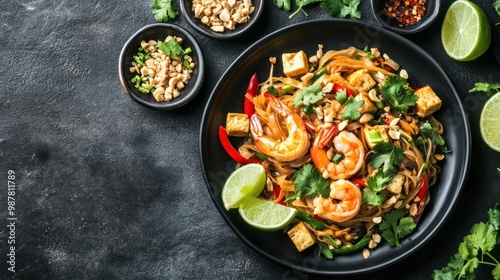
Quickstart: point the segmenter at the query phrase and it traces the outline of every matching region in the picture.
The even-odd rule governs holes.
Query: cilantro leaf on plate
[[[381,89],[382,95],[382,99],[393,109],[399,112],[405,112],[409,106],[414,105],[418,99],[413,90],[408,87],[407,80],[398,75],[388,76]]]
[[[379,228],[382,232],[382,236],[388,243],[391,246],[401,247],[402,245],[400,242],[400,240],[411,233],[415,229],[416,225],[412,217],[404,217],[405,211],[398,209],[390,212],[383,216],[382,222],[380,223]]]
[[[385,199],[385,195],[381,193],[379,193],[369,188],[365,188],[364,190],[363,188],[362,199],[364,204],[369,204],[375,206],[381,206]]]
[[[292,198],[301,197],[315,197],[320,195],[324,197],[329,197],[330,193],[330,181],[322,177],[319,171],[311,164],[306,164],[302,169],[294,173],[293,178],[295,186],[297,193],[288,199]]]
[[[443,138],[429,122],[425,122],[422,126],[421,124],[420,128],[421,133],[432,140],[432,142],[439,146],[444,153],[447,153],[452,152],[446,146],[445,140]]]
[[[342,112],[342,116],[344,119],[357,120],[360,116],[359,108],[364,104],[364,100],[358,100],[356,101],[353,97],[349,97],[345,103],[344,102],[345,108],[345,109],[343,113]]]
[[[293,105],[295,107],[302,105],[308,106],[307,105],[313,104],[323,99],[324,95],[322,91],[321,90],[321,85],[318,84],[307,87],[304,87],[302,90],[295,98]]]
[[[377,192],[381,191],[385,189],[385,185],[390,182],[395,177],[391,176],[386,176],[382,170],[378,170],[375,174],[367,179],[367,186],[372,190]]]
[[[405,157],[402,148],[395,145],[391,142],[384,142],[377,144],[374,148],[374,153],[370,155],[370,166],[374,168],[383,168],[384,176],[394,176],[397,172],[396,166],[399,166],[403,161]]]

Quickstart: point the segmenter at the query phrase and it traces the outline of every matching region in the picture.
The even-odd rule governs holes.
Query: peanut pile
[[[242,24],[248,22],[255,8],[253,5],[251,0],[193,0],[192,10],[194,11],[196,17],[200,19],[202,23],[210,27],[213,31],[222,33],[226,30],[235,30],[237,24]]]
[[[141,42],[141,46],[146,52],[150,52],[151,57],[144,62],[144,64],[140,68],[134,61],[130,70],[133,73],[138,73],[141,77],[142,82],[154,87],[152,93],[157,102],[166,101],[170,101],[180,95],[180,90],[182,90],[191,78],[191,74],[192,70],[186,68],[182,60],[185,59],[190,63],[190,68],[193,69],[195,65],[192,59],[189,55],[179,56],[172,57],[166,54],[157,47],[162,41],[149,40],[148,42],[144,41]],[[182,44],[182,38],[169,36],[164,40],[167,42],[172,39],[176,39],[179,44]]]

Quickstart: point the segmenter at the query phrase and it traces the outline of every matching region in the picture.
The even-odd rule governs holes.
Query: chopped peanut
[[[180,92],[191,78],[192,69],[196,66],[191,57],[188,55],[172,57],[165,54],[165,53],[157,47],[162,41],[149,40],[147,43],[144,39],[140,44],[144,51],[150,52],[150,58],[144,61],[144,64],[139,68],[138,63],[134,61],[130,70],[131,73],[137,73],[138,78],[140,78],[142,85],[146,84],[152,87],[151,91],[156,101],[170,101],[176,97],[180,96]],[[172,39],[176,40],[180,45],[182,42],[182,38],[169,36],[164,40],[167,42]],[[189,69],[184,65],[183,60],[187,61],[191,69]]]
[[[202,23],[210,27],[213,31],[221,33],[227,30],[235,30],[237,24],[242,24],[248,22],[255,8],[250,0],[192,0],[192,10],[194,13],[196,18],[200,19]]]

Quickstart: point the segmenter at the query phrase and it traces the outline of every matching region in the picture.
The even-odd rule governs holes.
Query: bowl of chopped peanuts
[[[202,50],[195,38],[186,30],[179,26],[166,23],[158,23],[145,26],[132,35],[123,46],[119,58],[119,75],[120,81],[127,94],[136,102],[148,108],[159,110],[169,110],[178,108],[186,104],[196,96],[203,84],[205,73],[204,59]]]
[[[257,21],[263,10],[264,0],[225,0],[219,1],[211,0],[181,0],[180,5],[181,11],[187,21],[195,30],[204,35],[214,39],[223,40],[234,38],[241,35],[252,27]]]
[[[371,0],[372,10],[377,21],[381,26],[387,29],[400,34],[411,34],[419,32],[427,28],[436,20],[439,15],[441,4],[441,0]]]

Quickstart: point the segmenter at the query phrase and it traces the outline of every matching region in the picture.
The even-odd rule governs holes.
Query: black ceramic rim
[[[205,73],[204,58],[202,50],[195,38],[186,30],[179,26],[173,24],[163,23],[155,23],[143,27],[133,34],[125,43],[120,53],[118,67],[120,81],[126,93],[136,102],[148,108],[158,110],[169,110],[176,109],[183,106],[193,99],[197,95],[203,84]],[[181,91],[181,96],[174,99],[168,102],[157,102],[152,95],[145,95],[141,93],[130,83],[133,76],[128,70],[133,60],[132,56],[137,52],[137,49],[140,45],[141,38],[154,39],[159,39],[151,34],[161,33],[165,37],[169,35],[173,35],[182,37],[184,41],[182,46],[192,48],[194,54],[192,57],[197,66],[193,69],[192,78],[187,84],[185,88]]]
[[[188,23],[197,31],[201,34],[214,39],[221,40],[227,40],[238,37],[250,29],[257,22],[261,15],[263,11],[264,0],[254,0],[253,2],[255,9],[253,13],[252,13],[248,22],[241,24],[237,24],[235,30],[227,30],[222,33],[213,31],[210,27],[202,23],[199,19],[194,16],[194,13],[191,9],[192,5],[192,1],[180,0],[180,4],[181,12],[185,17]]]
[[[458,94],[449,78],[433,58],[418,46],[403,37],[377,26],[357,21],[333,19],[308,21],[284,28],[266,36],[251,46],[235,60],[218,82],[209,99],[204,111],[200,132],[200,154],[203,173],[208,191],[217,209],[228,225],[242,241],[258,253],[272,261],[292,270],[313,274],[333,276],[363,274],[384,268],[394,264],[414,253],[433,237],[451,214],[463,187],[469,170],[471,145],[469,124]],[[448,155],[441,166],[443,171],[439,174],[437,184],[430,188],[431,202],[427,206],[416,230],[402,241],[403,248],[391,248],[384,242],[371,252],[370,258],[366,260],[359,254],[337,257],[331,260],[318,256],[317,248],[299,253],[284,232],[264,232],[253,228],[244,222],[235,210],[226,211],[223,206],[220,195],[225,180],[234,169],[235,165],[220,145],[217,134],[217,128],[221,125],[225,125],[226,112],[242,112],[244,96],[248,80],[255,71],[262,81],[269,75],[268,57],[281,57],[281,53],[303,50],[307,53],[316,53],[317,44],[324,44],[324,50],[345,48],[353,45],[361,49],[368,45],[372,47],[378,47],[382,53],[386,53],[408,71],[410,84],[416,87],[428,84],[442,97],[443,106],[436,116],[444,124],[447,146],[454,151]],[[274,72],[278,75],[282,70],[280,65],[276,64]],[[232,139],[234,145],[242,144],[236,139]]]

